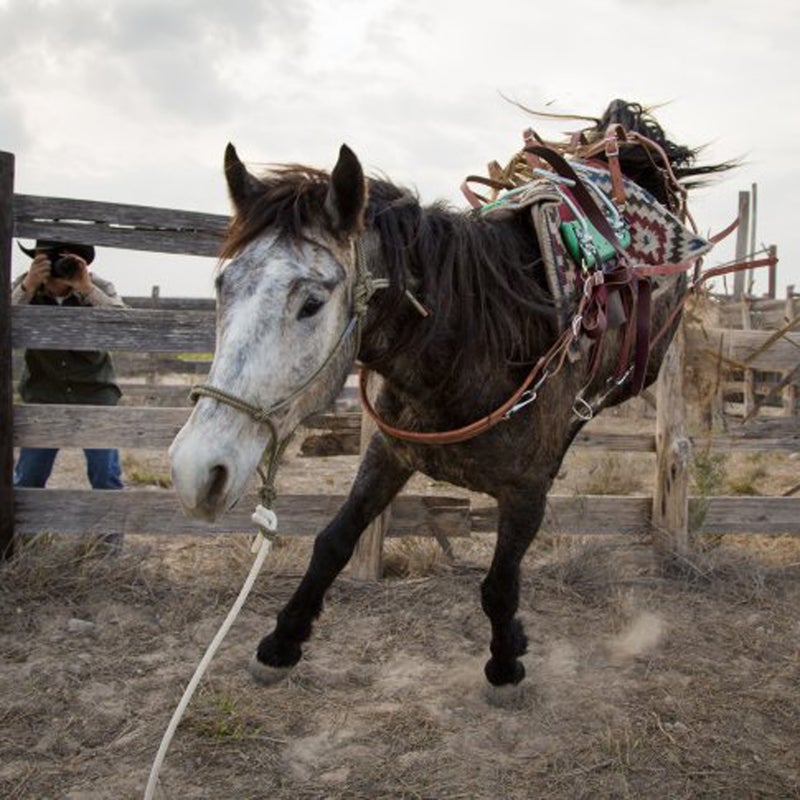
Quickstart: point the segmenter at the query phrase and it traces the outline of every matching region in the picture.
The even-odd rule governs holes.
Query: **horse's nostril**
[[[216,465],[210,469],[207,496],[207,503],[211,505],[215,505],[224,493],[228,478],[228,469],[223,465]]]

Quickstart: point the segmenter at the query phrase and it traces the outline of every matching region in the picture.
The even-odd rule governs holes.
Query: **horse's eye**
[[[312,317],[321,309],[324,304],[322,299],[315,297],[309,297],[302,306],[298,315],[298,319],[303,319]]]

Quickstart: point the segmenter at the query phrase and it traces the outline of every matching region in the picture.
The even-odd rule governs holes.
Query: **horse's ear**
[[[251,197],[263,188],[261,182],[248,172],[244,164],[239,158],[233,145],[229,142],[225,151],[224,168],[230,196],[236,208],[241,209],[247,205]]]
[[[359,160],[349,147],[344,144],[340,148],[339,159],[331,174],[331,180],[324,208],[329,215],[334,233],[346,235],[358,233],[363,229],[367,193],[364,174]]]

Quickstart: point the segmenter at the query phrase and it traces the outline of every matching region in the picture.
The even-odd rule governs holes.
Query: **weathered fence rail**
[[[212,352],[214,344],[213,301],[173,298],[129,298],[129,310],[10,307],[11,238],[67,238],[73,241],[135,250],[215,256],[227,221],[225,217],[173,210],[13,194],[13,156],[0,153],[0,278],[2,282],[0,334],[0,423],[2,430],[2,485],[0,489],[0,549],[9,553],[15,532],[187,533],[252,532],[248,499],[217,524],[205,524],[184,518],[171,492],[132,489],[121,492],[11,488],[14,446],[166,448],[187,417],[186,387],[172,376],[203,376],[210,363],[190,356]],[[112,350],[131,405],[108,407],[13,404],[14,351],[27,348]],[[649,497],[551,496],[546,524],[550,529],[574,533],[646,533],[653,527],[653,499]],[[702,504],[705,531],[716,533],[800,533],[800,498],[713,497],[688,499],[679,525],[685,526],[688,513]],[[497,523],[494,508],[473,508],[462,498],[403,495],[392,505],[388,535],[465,535],[472,531],[492,531]],[[329,518],[343,498],[329,495],[285,495],[276,501],[285,534],[311,535]],[[575,447],[656,453],[656,436],[595,432],[589,427],[576,439]],[[360,414],[320,414],[306,422],[309,428],[340,435],[339,452],[355,452],[361,435]],[[764,435],[714,437],[713,448],[798,449],[797,435],[767,431]],[[746,342],[729,345],[725,358],[750,356],[769,333],[749,330]],[[131,377],[144,375],[153,380],[133,384]]]
[[[715,319],[712,325],[690,328],[689,366],[703,372],[724,377],[718,382],[715,401],[719,411],[748,421],[758,414],[797,416],[800,393],[800,301],[791,285],[786,288],[786,299],[756,298],[745,295],[733,302],[712,298],[705,308],[705,316]]]
[[[12,206],[13,236],[36,239],[45,236],[53,239],[125,249],[164,253],[216,257],[228,222],[227,216],[162,208],[17,194],[7,206]]]
[[[203,535],[226,533],[255,533],[250,516],[258,500],[255,494],[245,496],[237,506],[216,523],[201,524],[184,516],[171,492],[144,491],[100,492],[85,490],[16,489],[17,532],[22,534],[55,531],[62,533],[152,533],[194,533]],[[404,495],[397,499],[392,508],[391,536],[426,535],[466,536],[470,531],[468,501],[460,498]],[[344,495],[323,494],[305,495],[282,495],[276,500],[275,510],[280,519],[282,534],[308,536],[317,533],[334,515],[344,500]]]
[[[739,329],[776,330],[780,328],[800,312],[800,299],[795,293],[795,285],[788,285],[783,299],[767,297],[757,297],[745,296],[736,302],[724,302],[719,304],[717,323],[722,329]]]

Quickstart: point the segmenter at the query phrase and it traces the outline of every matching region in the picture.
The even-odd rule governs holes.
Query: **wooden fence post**
[[[687,554],[689,549],[688,527],[689,474],[691,458],[691,446],[685,430],[685,401],[683,387],[685,344],[684,328],[681,322],[662,364],[657,385],[656,440],[657,461],[652,513],[653,541],[657,554],[662,557]]]
[[[361,580],[376,581],[382,579],[382,565],[383,543],[389,524],[391,509],[387,509],[368,526],[360,538],[349,564],[349,570],[351,577]],[[360,450],[362,454],[366,449],[373,434],[377,429],[376,425],[368,414],[362,412],[361,419],[361,427]],[[379,391],[381,383],[379,376],[373,376],[370,388],[370,395],[375,396]]]
[[[757,202],[758,198],[757,189],[757,183],[752,183],[749,195],[749,225],[748,239],[749,245],[748,249],[751,254],[756,250],[757,234]],[[747,270],[747,285],[746,290],[747,294],[753,294],[753,290],[755,278],[755,270]]]
[[[773,260],[773,263],[768,266],[768,296],[772,299],[776,299],[777,269],[777,249],[776,245],[771,245],[768,249],[769,258]]]
[[[748,249],[748,239],[750,227],[750,197],[749,192],[739,191],[739,202],[738,215],[740,221],[737,230],[737,238],[735,255],[737,262],[743,261],[747,255]],[[734,286],[733,295],[735,299],[740,299],[745,292],[745,276],[746,274],[744,270],[739,270],[734,273]],[[747,271],[748,276],[751,271]]]
[[[782,395],[782,406],[784,416],[790,417],[794,416],[797,399],[797,387],[790,381],[783,390]],[[795,318],[794,285],[789,285],[786,288],[785,317],[787,324]]]
[[[748,368],[743,369],[742,384],[743,414],[743,419],[748,419],[751,415],[755,407],[755,370]],[[741,296],[741,314],[742,330],[752,330],[751,311],[751,298],[748,296]]]
[[[13,205],[14,157],[12,153],[0,152],[0,430],[2,434],[0,438],[0,559],[9,557],[13,554],[14,528],[13,456],[13,400],[11,322],[10,304],[11,296],[11,251],[14,228]]]
[[[159,378],[157,364],[154,362],[150,371],[147,372],[145,376],[145,383],[149,385],[155,385],[159,383]],[[160,287],[157,285],[153,285],[151,289],[151,307],[154,309],[158,309],[160,302]]]

